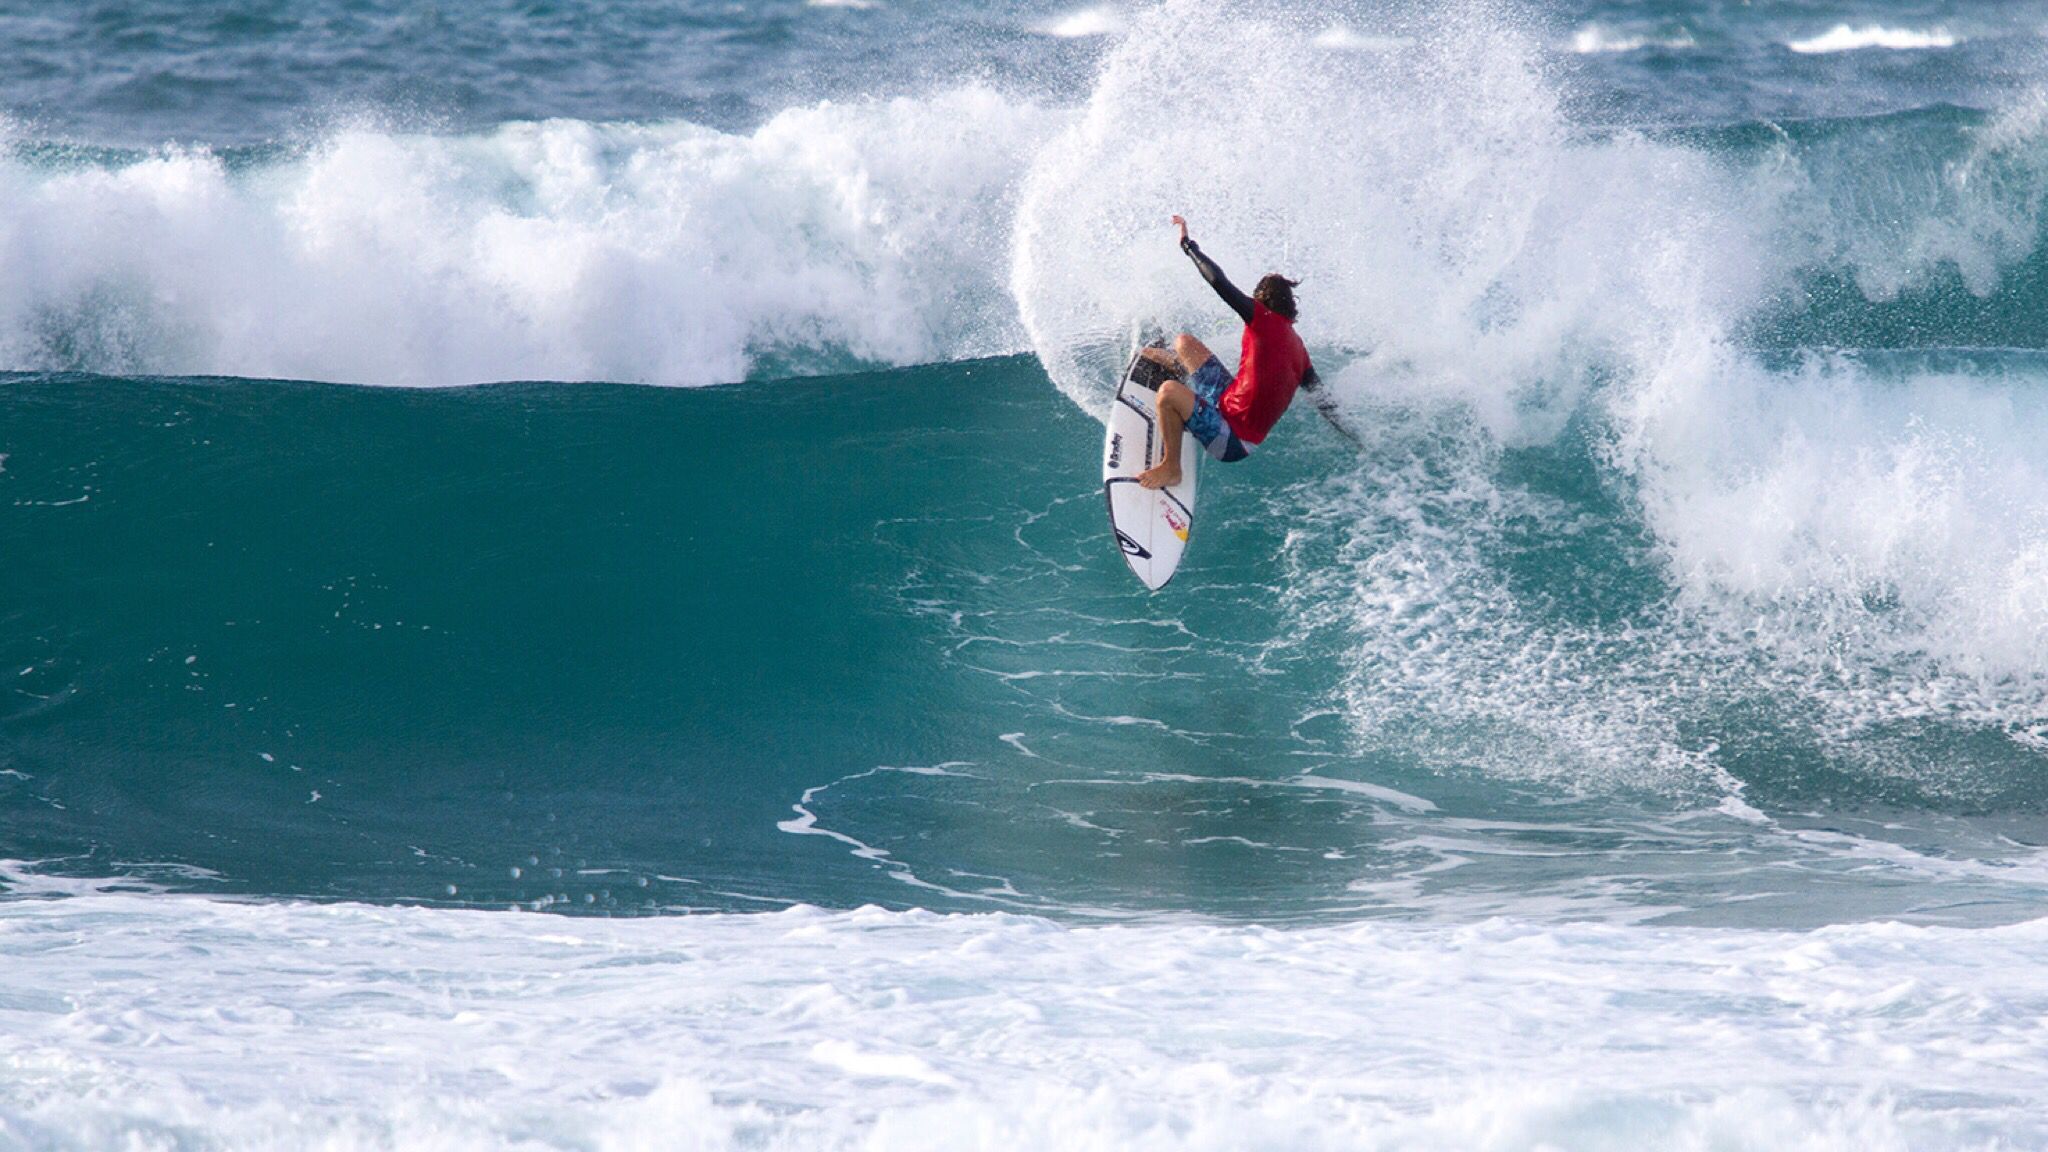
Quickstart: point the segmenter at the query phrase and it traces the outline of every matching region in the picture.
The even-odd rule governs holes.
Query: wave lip
[[[1786,42],[1786,47],[1796,53],[1807,55],[1829,54],[1877,48],[1899,51],[1953,48],[1964,41],[1941,26],[1925,30],[1891,28],[1875,24],[1856,27],[1843,23],[1813,37]]]

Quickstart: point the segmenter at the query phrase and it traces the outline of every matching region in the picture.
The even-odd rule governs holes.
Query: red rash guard
[[[1253,317],[1244,330],[1239,371],[1229,389],[1224,394],[1218,407],[1238,437],[1248,444],[1260,444],[1290,405],[1301,382],[1311,370],[1309,356],[1291,321],[1258,302],[1254,302]]]

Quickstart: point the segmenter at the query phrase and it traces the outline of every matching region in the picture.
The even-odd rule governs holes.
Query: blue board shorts
[[[1186,428],[1204,448],[1210,457],[1226,463],[1244,460],[1252,449],[1236,435],[1218,407],[1223,393],[1231,383],[1231,377],[1213,354],[1189,376],[1188,383],[1197,398],[1195,410],[1186,423]]]

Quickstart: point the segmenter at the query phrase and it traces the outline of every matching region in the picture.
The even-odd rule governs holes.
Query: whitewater
[[[2043,1148],[2048,963],[2048,79],[2027,5],[1249,4],[478,4],[458,10],[320,0],[293,9],[1,11],[0,327],[0,1148]],[[1302,330],[1354,441],[1297,412],[1253,461],[1205,474],[1203,528],[1170,592],[1146,597],[1108,544],[1094,472],[1102,409],[1134,333],[1176,327],[1233,348],[1236,328],[1172,244],[1174,212],[1238,280],[1278,267],[1301,279]]]

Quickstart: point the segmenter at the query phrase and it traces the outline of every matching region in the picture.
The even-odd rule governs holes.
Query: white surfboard
[[[1193,524],[1197,466],[1203,451],[1190,435],[1182,431],[1181,482],[1166,489],[1145,489],[1134,478],[1162,458],[1164,449],[1156,418],[1157,387],[1167,378],[1164,368],[1135,353],[1123,375],[1108,419],[1104,452],[1103,481],[1114,537],[1133,572],[1149,590],[1158,591],[1172,578],[1184,553]]]

